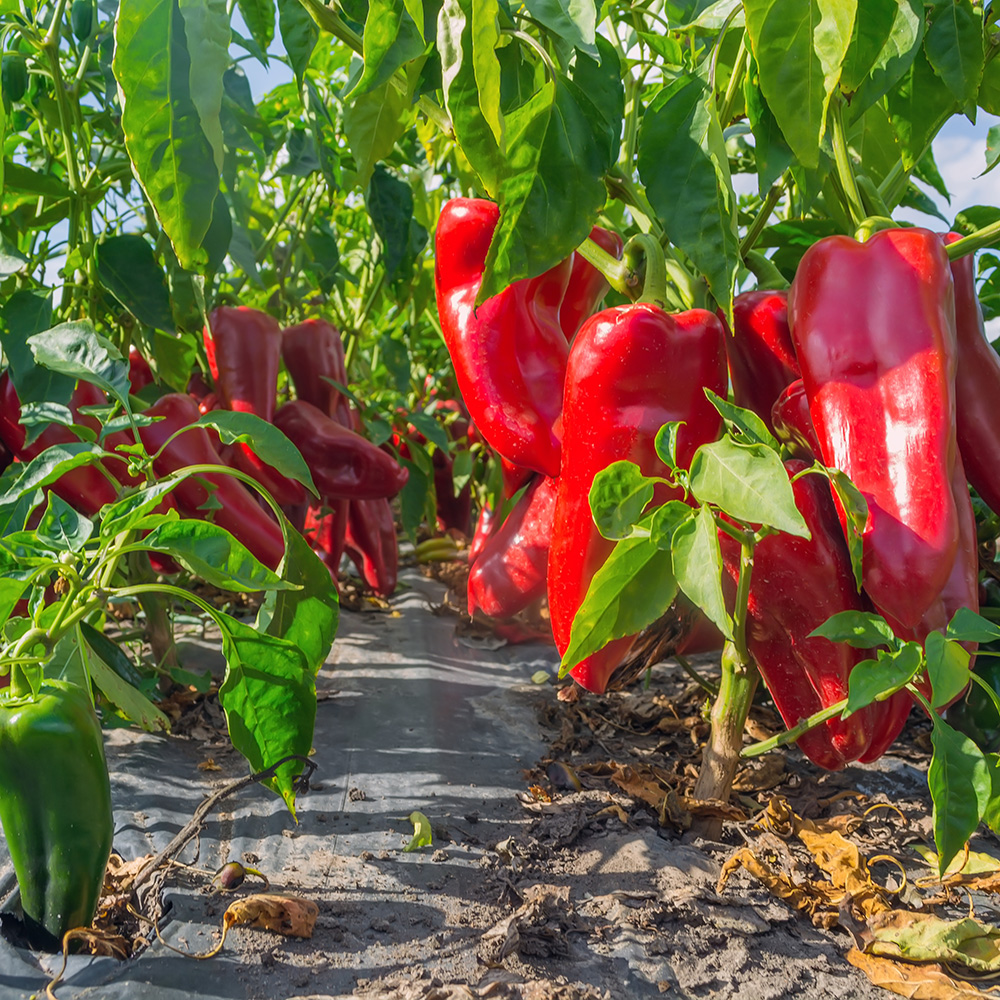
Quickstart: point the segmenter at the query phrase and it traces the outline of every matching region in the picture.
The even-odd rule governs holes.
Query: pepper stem
[[[949,260],[953,261],[959,258],[1000,242],[1000,220],[979,230],[948,245],[946,249]]]
[[[829,111],[833,146],[837,175],[843,188],[848,209],[855,225],[860,225],[867,215],[860,194],[851,161],[843,118],[841,101],[836,97],[830,102]]]
[[[595,242],[588,237],[577,249],[577,253],[586,260],[602,274],[614,290],[624,295],[630,295],[631,289],[628,282],[629,276],[629,270],[626,264],[611,255]]]
[[[644,262],[644,274],[642,292],[636,301],[654,304],[663,310],[666,303],[666,267],[664,253],[657,239],[649,234],[638,234],[630,239],[624,250],[623,258],[629,272],[629,284],[633,286],[633,275],[636,282],[641,268]]]

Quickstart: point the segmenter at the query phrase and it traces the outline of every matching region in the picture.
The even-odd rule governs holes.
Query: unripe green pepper
[[[92,33],[93,21],[93,0],[75,0],[71,7],[70,20],[71,27],[75,38],[79,41],[85,41],[89,39]]]
[[[20,102],[26,93],[28,84],[28,76],[25,58],[18,53],[9,52],[3,55],[0,61],[0,89],[5,100],[12,104]]]
[[[87,691],[73,683],[44,679],[36,697],[14,678],[6,697],[0,700],[0,822],[18,881],[25,924],[34,946],[55,946],[67,930],[92,923],[111,849],[113,824],[108,774],[100,725]]]

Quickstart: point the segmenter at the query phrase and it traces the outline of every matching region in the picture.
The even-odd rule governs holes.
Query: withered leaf
[[[225,911],[224,922],[226,928],[236,925],[243,925],[275,931],[286,936],[311,938],[319,910],[317,904],[304,898],[272,894],[255,894],[233,902]]]
[[[868,923],[874,938],[867,950],[876,955],[919,962],[945,962],[962,965],[979,972],[1000,972],[1000,929],[980,922],[970,917],[957,920],[946,920],[932,914],[903,911],[893,911],[874,916]]]
[[[995,995],[981,992],[970,984],[957,981],[946,975],[938,965],[911,965],[864,953],[853,947],[847,954],[847,960],[866,975],[873,984],[912,1000],[995,1000]]]

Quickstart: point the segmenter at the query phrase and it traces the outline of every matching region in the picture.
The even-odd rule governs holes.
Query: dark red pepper
[[[436,236],[435,285],[441,328],[455,368],[459,389],[479,432],[496,451],[514,464],[551,476],[559,475],[560,447],[555,425],[560,413],[568,347],[558,316],[571,270],[569,259],[536,278],[518,281],[475,309],[475,300],[481,286],[487,252],[500,214],[496,204],[483,200],[459,198],[446,203],[439,218]]]
[[[130,393],[134,394],[139,392],[148,385],[152,384],[155,380],[149,364],[138,349],[133,344],[129,351],[129,373]]]
[[[339,331],[330,323],[322,319],[312,319],[285,329],[281,335],[281,356],[295,387],[297,397],[315,406],[328,416],[334,417],[343,395],[326,379],[331,379],[346,387],[347,383],[344,346]]]
[[[274,423],[300,450],[312,474],[321,497],[355,500],[384,498],[394,496],[405,485],[409,472],[397,463],[395,459],[305,400],[292,400],[280,407],[274,417]]]
[[[209,316],[209,325],[204,332],[204,341],[209,365],[222,406],[232,411],[251,413],[271,423],[275,415],[277,384],[282,340],[278,322],[264,312],[247,307],[216,307]],[[234,466],[257,480],[281,505],[302,503],[306,497],[304,486],[284,476],[257,456],[249,444],[238,443],[229,455]]]
[[[571,341],[583,323],[597,308],[608,291],[610,286],[602,273],[576,251],[571,255],[571,272],[559,313],[560,324],[567,339]],[[619,234],[595,225],[592,230],[589,238],[609,254],[617,259],[622,258],[623,242]]]
[[[758,290],[743,293],[735,297],[733,308],[733,335],[725,340],[735,403],[740,406],[754,411],[771,427],[772,406],[784,388],[800,375],[789,329],[787,309],[787,292]]]
[[[795,457],[805,460],[811,460],[820,454],[820,448],[809,412],[809,402],[801,379],[796,379],[787,386],[776,399],[772,408],[770,424],[776,438],[786,445]]]
[[[367,585],[380,596],[387,597],[393,593],[397,584],[398,570],[398,544],[393,513],[388,500],[384,498],[351,501],[348,515],[345,550]]]
[[[546,594],[547,568],[558,482],[545,477],[537,477],[515,504],[501,526],[488,537],[471,565],[468,583],[468,613],[473,616],[477,609],[490,617],[507,618],[512,617]]]
[[[877,609],[905,627],[915,627],[942,590],[952,570],[959,539],[959,520],[951,480],[956,449],[954,380],[956,347],[952,272],[940,237],[926,229],[882,229],[863,244],[843,236],[827,237],[812,245],[803,256],[789,294],[789,316],[794,344],[824,465],[845,471],[865,497],[870,512],[863,534],[863,584]]]
[[[307,509],[302,534],[327,567],[334,580],[338,581],[340,562],[344,551],[350,501],[344,500],[332,500],[322,504],[310,505]]]
[[[603,538],[593,523],[588,498],[595,474],[616,460],[632,460],[650,477],[668,474],[655,452],[654,437],[663,424],[677,420],[685,421],[678,434],[678,461],[685,468],[698,447],[718,437],[722,419],[704,395],[705,386],[723,397],[728,389],[723,324],[714,314],[699,309],[672,316],[648,302],[606,309],[587,320],[573,341],[568,364],[563,414],[563,461],[554,516],[548,568],[548,597],[553,632],[560,653],[567,649],[573,619],[598,568],[604,563],[616,543]],[[600,693],[632,643],[632,637],[616,640],[572,669],[573,677],[585,688]],[[660,503],[682,494],[658,485],[654,501]]]
[[[284,556],[284,541],[280,527],[258,504],[242,483],[229,475],[208,474],[185,478],[172,493],[181,512],[188,517],[209,519],[235,536],[264,564],[274,570]],[[165,418],[139,429],[140,439],[150,455],[156,453],[172,434],[184,428],[189,428],[170,443],[154,463],[155,472],[163,477],[186,466],[200,464],[224,466],[205,428],[189,426],[199,418],[198,405],[188,394],[167,394],[144,412],[148,416]],[[200,510],[210,495],[203,481],[215,486],[214,496],[221,506],[211,511]]]

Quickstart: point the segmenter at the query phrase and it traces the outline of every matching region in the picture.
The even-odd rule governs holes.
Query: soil
[[[374,1000],[465,1000],[483,997],[560,1000],[637,997],[867,998],[887,995],[844,959],[855,939],[843,928],[824,929],[774,897],[752,875],[737,871],[717,893],[721,865],[740,846],[784,857],[793,870],[809,874],[810,858],[753,823],[769,800],[782,795],[798,815],[816,819],[864,813],[875,803],[891,804],[868,814],[852,836],[866,855],[893,854],[915,875],[922,866],[911,845],[931,842],[926,777],[928,730],[913,718],[905,740],[876,765],[822,774],[792,748],[752,762],[739,775],[721,844],[700,841],[687,828],[702,806],[688,797],[706,728],[701,712],[705,696],[673,660],[653,667],[648,683],[600,699],[555,681],[555,651],[539,646],[506,646],[455,638],[452,619],[427,613],[440,605],[441,588],[412,574],[402,595],[387,607],[361,602],[344,612],[333,658],[318,679],[317,780],[298,800],[299,825],[259,788],[223,803],[182,858],[194,869],[166,869],[142,902],[147,912],[162,911],[164,939],[186,951],[203,951],[215,941],[228,904],[262,887],[253,877],[233,894],[210,890],[211,873],[230,859],[256,867],[270,879],[269,892],[308,898],[320,909],[311,939],[235,926],[217,960],[184,963],[155,941],[130,962],[74,957],[57,997],[207,996],[292,1000],[358,997]],[[161,848],[206,793],[246,772],[226,741],[219,706],[209,697],[179,707],[178,735],[166,738],[117,730],[108,743],[116,800],[116,850],[129,859]],[[7,954],[0,955],[0,997],[28,997],[59,962],[15,953],[35,973],[14,975]],[[413,808],[428,816],[433,844],[407,852]],[[777,730],[776,715],[763,702],[753,709],[750,731],[757,740]],[[211,635],[182,647],[186,662],[210,663],[215,656]],[[711,656],[696,658],[695,667],[711,680]],[[977,916],[993,919],[989,899],[977,899]],[[990,835],[973,848],[998,853]],[[878,874],[892,886],[892,866]],[[548,683],[530,683],[544,669]],[[969,904],[956,894],[957,913]]]

